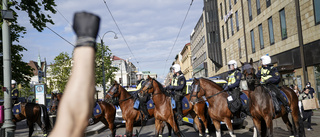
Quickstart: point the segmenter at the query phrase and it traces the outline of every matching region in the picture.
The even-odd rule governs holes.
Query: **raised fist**
[[[76,12],[74,16],[73,28],[77,36],[77,38],[76,47],[85,46],[91,46],[95,48],[95,43],[98,32],[99,31],[100,19],[98,16],[90,13],[84,12]]]

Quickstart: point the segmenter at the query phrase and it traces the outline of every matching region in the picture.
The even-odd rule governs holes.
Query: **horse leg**
[[[34,130],[34,127],[32,122],[27,121],[27,124],[29,128],[29,137],[31,137]]]
[[[205,132],[206,136],[209,136],[208,123],[208,122],[204,113],[203,113],[199,115],[200,118],[203,123],[205,128]]]
[[[225,122],[229,131],[230,136],[232,137],[236,137],[235,133],[234,135],[233,127],[231,121],[231,119],[229,118],[225,118]]]
[[[260,137],[261,135],[261,121],[259,119],[255,118],[253,118],[254,128],[254,130],[253,137]]]
[[[273,120],[272,122],[273,119],[271,115],[269,115],[265,117],[265,120],[267,132],[267,136],[269,137],[273,137]]]
[[[190,113],[190,114],[194,120],[194,121],[197,126],[199,131],[199,135],[200,137],[203,136],[202,132],[202,128],[201,123],[198,116],[194,113]]]
[[[172,132],[172,128],[169,123],[166,123],[168,130],[168,137],[171,137]],[[162,130],[160,130],[159,137],[162,137],[164,128],[165,126],[164,122],[162,125]]]
[[[126,136],[128,137],[132,137],[133,133],[133,127],[134,121],[133,123],[134,120],[133,119],[131,120],[132,119],[126,121]]]
[[[155,119],[155,124],[156,132],[155,137],[159,137],[159,135],[162,125],[162,121],[161,121],[157,119]],[[161,136],[162,136],[162,135],[161,134]]]
[[[302,120],[300,116],[300,113],[299,108],[297,105],[296,108],[293,104],[295,103],[292,103],[291,106],[291,110],[292,110],[291,114],[293,123],[294,126],[293,126],[295,133],[296,136],[303,137],[305,136],[304,129],[303,121]]]
[[[167,122],[170,124],[173,129],[173,130],[178,137],[181,137],[181,134],[177,124],[175,120],[174,121],[174,117],[170,117]]]
[[[216,137],[221,137],[221,128],[220,121],[214,120],[212,120],[213,123],[215,127],[216,131]]]
[[[282,116],[282,119],[285,124],[286,124],[288,131],[290,131],[291,135],[294,135],[294,131],[293,130],[292,125],[289,120],[288,115],[288,113],[286,113],[286,114]]]
[[[104,125],[110,129],[111,133],[110,137],[111,135],[111,137],[115,137],[116,132],[115,128],[114,123],[113,121],[107,120],[104,118],[100,120],[102,121],[100,122],[104,123]]]

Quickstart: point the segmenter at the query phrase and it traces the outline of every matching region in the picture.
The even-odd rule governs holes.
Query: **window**
[[[238,40],[238,44],[239,56],[240,60],[242,57],[241,52],[241,48],[240,37]]]
[[[266,0],[266,7],[268,8],[271,4],[271,0]]]
[[[238,15],[238,11],[235,12],[236,19],[236,23],[237,31],[239,31],[239,24]]]
[[[207,19],[206,19],[208,24],[209,20],[210,22],[209,17],[209,12],[208,11],[206,12],[207,16],[206,14]]]
[[[226,48],[224,48],[225,61],[225,65],[227,65],[227,59]]]
[[[236,21],[237,31],[239,31],[239,22],[238,11],[236,11],[235,15],[236,13]]]
[[[231,0],[229,0],[229,10],[231,10]]]
[[[252,53],[255,53],[255,47],[254,34],[253,30],[250,31],[251,37],[252,51]]]
[[[222,33],[223,37],[223,42],[225,42],[225,35],[224,30],[224,26],[222,26],[222,31],[223,35]]]
[[[272,18],[271,16],[268,20],[269,33],[270,45],[274,44],[274,36],[273,27]]]
[[[256,0],[257,11],[257,15],[259,15],[261,12],[260,4],[260,0]]]
[[[248,0],[248,7],[249,17],[249,21],[253,20],[252,19],[252,11],[251,4],[251,0]]]
[[[230,21],[231,25],[230,23],[231,27],[231,32],[233,36],[234,34],[233,21],[233,20],[232,16],[230,16]]]
[[[283,9],[279,11],[280,16],[280,20],[281,34],[282,39],[286,39],[287,37],[287,32],[286,23],[285,14],[285,10]]]
[[[234,0],[234,6],[237,2],[237,0]]]
[[[221,17],[221,21],[223,18],[223,14],[222,7],[222,3],[220,3],[220,7]]]
[[[317,24],[315,25],[320,24],[320,1],[318,0],[313,0],[314,6],[315,24]]]
[[[208,34],[208,42],[210,45],[211,41],[211,36],[209,32]]]
[[[264,48],[264,44],[263,33],[262,24],[260,24],[259,26],[258,24],[259,36],[260,44],[260,48],[263,49]]]
[[[224,0],[225,13],[225,15],[227,15],[227,11],[226,0]]]
[[[229,30],[228,27],[229,29],[228,24],[229,20],[227,20],[226,25],[227,38],[228,40],[229,38]]]

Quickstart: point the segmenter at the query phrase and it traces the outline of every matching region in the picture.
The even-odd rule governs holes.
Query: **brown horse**
[[[140,114],[141,116],[140,111],[133,108],[134,102],[134,100],[131,94],[126,91],[122,86],[115,81],[113,85],[110,88],[106,96],[106,99],[119,98],[119,104],[122,111],[122,114],[123,118],[126,122],[126,136],[132,136],[133,124],[140,119],[141,119]],[[204,111],[206,110],[205,102],[198,102],[193,108],[198,113],[195,113],[192,109],[192,105],[190,104],[189,103],[190,109],[182,111],[184,115],[191,114],[191,116],[195,119],[194,121],[199,129],[199,136],[202,136],[202,129],[201,124],[199,120],[199,116],[200,117],[204,124],[206,129],[206,133],[208,133],[207,124],[207,120],[206,120]],[[153,117],[154,115],[154,109],[149,109],[148,111],[150,116]],[[168,124],[169,136],[171,136],[171,126],[169,125]],[[161,135],[164,127],[163,126],[165,125],[161,125],[162,129],[159,134]],[[189,100],[189,96],[185,96],[188,98]]]
[[[51,129],[52,128],[49,119],[49,115],[48,115],[46,106],[44,105],[33,103],[21,103],[21,110],[19,114],[14,115],[13,120],[14,123],[18,122],[25,119],[27,120],[27,124],[29,128],[29,137],[31,137],[34,130],[34,123],[37,123],[42,130],[44,134],[44,136],[48,136],[47,135]]]
[[[291,113],[292,119],[294,126],[292,126],[288,117],[288,114],[283,105],[281,107],[281,112],[276,115],[270,93],[261,85],[257,85],[258,80],[256,80],[255,71],[253,67],[252,68],[253,62],[251,58],[250,63],[242,63],[242,69],[244,78],[247,82],[250,90],[249,98],[251,99],[250,111],[255,126],[254,131],[254,136],[273,136],[273,125],[272,120],[281,117],[291,134],[297,136],[301,137],[305,136],[305,134],[302,121],[299,114],[298,99],[296,95],[293,90],[287,87],[283,86],[282,85],[281,90],[285,93],[288,98],[289,105],[292,111]]]
[[[202,78],[196,79],[198,78],[194,78],[192,85],[191,99],[191,102],[197,102],[204,96],[209,104],[208,111],[208,113],[210,117],[211,118],[216,130],[216,137],[221,137],[221,127],[220,122],[223,121],[225,122],[229,131],[229,133],[231,137],[235,137],[236,136],[233,132],[233,127],[231,121],[231,117],[232,119],[233,115],[229,109],[228,106],[227,100],[228,94],[225,92],[223,90],[219,85],[212,81],[208,79]]]
[[[155,106],[154,112],[156,131],[156,137],[158,137],[161,131],[164,120],[167,124],[168,122],[168,127],[172,127],[175,133],[179,137],[183,135],[180,131],[180,130],[177,124],[171,104],[171,98],[165,90],[164,90],[162,85],[157,81],[149,76],[148,76],[147,80],[141,88],[139,92],[140,97],[141,96],[148,96],[150,95],[153,101]]]
[[[92,125],[97,123],[100,121],[107,127],[111,130],[111,135],[109,136],[115,137],[116,132],[116,128],[114,123],[116,111],[115,107],[113,105],[103,101],[97,101],[97,102],[101,108],[101,114],[97,115],[92,117],[93,121],[94,122],[90,124]],[[52,93],[51,104],[49,111],[51,112],[55,112],[55,114],[58,107],[59,101],[60,101],[62,97],[62,93]]]

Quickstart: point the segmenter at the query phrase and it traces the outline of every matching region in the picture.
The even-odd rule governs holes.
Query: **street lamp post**
[[[108,31],[104,33],[102,37],[102,38],[99,36],[101,40],[102,55],[102,66],[103,80],[103,85],[102,83],[103,87],[103,92],[104,94],[103,101],[106,95],[105,79],[104,64],[104,55],[105,53],[104,48],[103,39],[105,35],[106,34],[110,32],[114,33],[115,34],[114,39],[117,39],[118,38],[116,33],[113,31]]]

